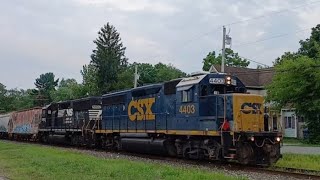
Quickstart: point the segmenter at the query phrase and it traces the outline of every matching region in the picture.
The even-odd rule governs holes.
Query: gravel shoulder
[[[242,170],[229,170],[228,168],[224,168],[212,162],[208,162],[208,164],[206,165],[202,164],[204,163],[199,163],[195,162],[191,164],[181,163],[181,162],[178,158],[176,161],[172,161],[172,159],[168,160],[164,159],[152,159],[144,157],[132,155],[129,155],[125,153],[106,152],[90,150],[86,150],[70,148],[67,148],[67,150],[75,152],[80,153],[88,154],[96,157],[108,159],[128,159],[134,161],[141,161],[150,163],[154,163],[170,165],[175,167],[179,166],[185,168],[196,168],[209,171],[221,172],[227,175],[242,177],[245,177],[251,180],[298,180],[298,178],[295,178],[278,174],[276,172],[274,173],[248,172],[250,171]]]

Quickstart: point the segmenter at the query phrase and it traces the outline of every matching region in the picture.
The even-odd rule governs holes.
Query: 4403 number
[[[181,105],[179,109],[179,112],[182,114],[194,114],[196,110],[195,109],[195,105]]]

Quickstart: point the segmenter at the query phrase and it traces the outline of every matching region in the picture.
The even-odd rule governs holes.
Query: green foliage
[[[301,46],[298,52],[299,54],[307,56],[311,58],[318,59],[320,59],[320,25],[319,23],[316,27],[312,28],[311,37],[303,41],[302,39],[300,42],[299,42]]]
[[[139,76],[138,85],[140,86],[148,84],[159,83],[183,77],[187,76],[185,75],[187,74],[183,72],[175,67],[171,64],[164,64],[159,62],[159,63],[154,65],[147,63],[134,63],[128,66],[128,74],[132,73],[132,76],[128,76],[130,80],[130,85],[133,84],[133,78],[134,68],[136,64],[138,67],[138,72]],[[131,86],[127,87],[130,88]]]
[[[0,84],[0,113],[5,112],[6,106],[5,102],[6,102],[5,96],[7,89],[6,91],[6,86],[1,83]]]
[[[3,113],[13,111],[30,108],[34,106],[33,101],[32,90],[14,89],[7,90],[5,86],[4,85],[0,83],[0,113]]]
[[[5,176],[9,179],[29,179],[36,180],[40,179],[53,180],[60,179],[64,180],[73,179],[93,179],[97,180],[112,179],[118,180],[137,179],[153,180],[154,179],[181,179],[185,180],[202,179],[206,179],[210,180],[215,179],[223,180],[246,179],[242,177],[234,177],[210,170],[189,167],[169,165],[165,163],[160,163],[144,162],[125,159],[120,157],[115,159],[116,156],[108,158],[96,157],[76,151],[67,149],[63,149],[27,144],[20,144],[9,142],[0,142],[0,163],[1,175]]]
[[[185,77],[186,75],[186,73],[185,73],[180,70],[176,68],[171,64],[166,65],[166,64],[159,63],[154,66],[154,67],[156,75],[156,81],[154,82],[162,82],[167,81],[178,78]]]
[[[243,58],[242,58],[230,48],[226,48],[225,53],[225,64],[226,66],[243,67],[247,67],[250,63],[247,59]],[[207,56],[203,60],[203,68],[201,68],[205,71],[209,71],[210,67],[213,65],[221,65],[222,58],[222,54],[220,53],[217,57],[215,51],[212,52],[209,52]]]
[[[124,67],[126,67],[127,63],[127,59],[125,56],[125,49],[126,49],[123,45],[121,41],[120,35],[114,27],[108,23],[102,27],[98,33],[98,38],[94,42],[96,45],[96,49],[94,49],[91,58],[91,63],[94,67],[95,79],[97,88],[99,94],[101,94],[115,90],[116,83],[118,82],[118,74],[122,72]]]
[[[58,87],[57,90],[54,90],[50,92],[50,96],[51,96],[53,101],[55,102],[69,100],[81,98],[86,96],[86,92],[83,85],[82,84],[78,84],[76,80],[74,79],[62,79],[60,82]]]
[[[299,56],[291,60],[289,56],[287,60],[287,58],[282,58],[282,62],[275,67],[276,74],[274,75],[272,83],[267,87],[268,93],[268,100],[273,101],[278,105],[282,107],[289,105],[296,108],[297,112],[305,117],[309,126],[308,125],[312,141],[320,141],[320,136],[319,132],[320,126],[319,120],[320,104],[320,71],[317,70],[320,65],[320,61],[316,60],[316,61],[308,57],[304,56]]]
[[[83,78],[83,82],[82,82],[84,90],[85,91],[87,95],[92,96],[97,95],[99,94],[98,89],[98,84],[96,76],[97,75],[96,70],[96,68],[91,64],[87,65],[84,65],[82,71],[81,69],[81,74]]]
[[[41,73],[40,77],[35,80],[36,82],[34,83],[37,89],[38,90],[33,90],[33,94],[36,98],[36,100],[35,104],[38,106],[44,106],[44,105],[49,103],[52,101],[52,97],[50,96],[50,92],[55,91],[55,87],[58,85],[59,79],[56,79],[55,81],[55,75],[51,72],[48,73],[42,74]]]
[[[297,52],[287,52],[279,58],[276,59],[274,63],[276,71],[276,73],[271,84],[268,88],[268,99],[275,102],[277,106],[284,106],[289,105],[296,108],[299,114],[305,117],[310,134],[310,142],[315,143],[320,143],[320,70],[319,72],[320,64],[320,25],[318,25],[312,29],[312,33],[309,39],[299,41],[301,46]]]
[[[291,59],[292,60],[297,58],[300,57],[301,54],[292,52],[285,52],[282,56],[277,58],[273,63],[274,66],[281,64],[284,60],[289,59]]]

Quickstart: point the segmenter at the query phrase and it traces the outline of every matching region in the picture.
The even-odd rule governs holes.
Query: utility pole
[[[137,81],[139,77],[139,76],[137,72],[137,63],[135,66],[134,82],[134,88],[138,87],[137,86]]]
[[[222,57],[221,68],[221,72],[224,73],[224,67],[225,61],[224,63],[225,59],[225,50],[226,36],[226,29],[224,25],[223,28],[223,33],[222,48]]]

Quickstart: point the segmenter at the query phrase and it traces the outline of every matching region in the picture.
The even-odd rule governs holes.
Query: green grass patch
[[[284,155],[283,153],[283,158],[278,161],[274,166],[275,167],[289,168],[293,168],[309,170],[318,171],[320,172],[320,155],[311,155],[297,154],[285,153]]]
[[[155,163],[149,163],[137,161],[132,161],[125,159],[102,159],[89,155],[73,152],[69,150],[63,150],[58,148],[44,147],[38,145],[22,144],[18,144],[0,141],[0,168],[4,174],[1,174],[11,179],[30,179],[34,180],[39,179],[107,179],[119,179],[123,180],[128,179],[133,179],[137,180],[142,179],[220,179],[225,180],[246,179],[242,177],[227,176],[221,173],[194,168],[178,167]]]
[[[301,144],[304,142],[302,140],[295,138],[290,138],[284,137],[283,139],[283,143],[290,144]]]
[[[305,140],[294,138],[289,138],[285,137],[283,140],[283,143],[290,146],[297,146],[312,147],[320,147],[320,144],[312,144]]]

